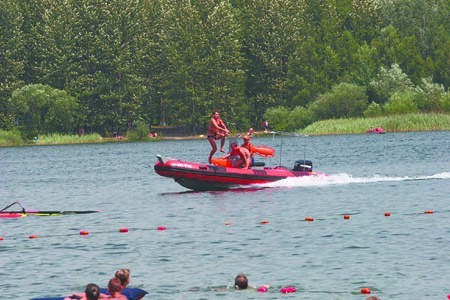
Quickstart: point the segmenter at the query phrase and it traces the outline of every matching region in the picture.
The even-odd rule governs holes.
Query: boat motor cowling
[[[293,170],[295,171],[312,172],[313,168],[313,166],[312,161],[308,160],[297,160],[295,162]]]

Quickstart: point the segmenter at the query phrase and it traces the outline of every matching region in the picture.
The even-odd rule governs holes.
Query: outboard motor
[[[313,168],[312,162],[309,160],[297,160],[294,165],[294,166],[293,170],[295,171],[312,172]]]

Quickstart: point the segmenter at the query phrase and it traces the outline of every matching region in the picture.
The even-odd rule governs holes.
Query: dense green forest
[[[450,82],[450,0],[177,0],[1,0],[0,8],[0,129],[9,130],[16,128],[28,137],[44,133],[77,133],[81,128],[87,133],[96,132],[106,136],[115,132],[124,133],[132,128],[162,125],[184,127],[191,133],[203,133],[212,110],[219,110],[230,128],[241,129],[256,127],[266,118],[273,127],[282,130],[303,128],[316,120],[420,112],[450,112],[450,98],[448,90]]]

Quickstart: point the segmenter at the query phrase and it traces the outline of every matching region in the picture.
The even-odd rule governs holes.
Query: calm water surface
[[[264,138],[253,139],[255,144],[274,146],[278,151],[282,143],[282,165],[293,166],[295,159],[312,159],[315,169],[330,175],[323,178],[288,179],[263,187],[222,192],[189,192],[170,179],[157,176],[153,169],[156,154],[196,161],[206,162],[209,148],[207,140],[8,148],[0,148],[0,209],[14,201],[19,201],[28,209],[51,210],[102,210],[96,214],[53,217],[29,217],[12,220],[0,219],[0,290],[2,299],[29,299],[34,297],[59,296],[82,290],[89,281],[105,286],[116,269],[126,267],[132,271],[132,285],[151,292],[146,298],[161,299],[366,299],[360,292],[361,287],[368,287],[382,299],[445,299],[450,291],[450,132],[438,132],[340,136]],[[250,285],[270,284],[269,292],[265,294],[252,291],[238,292],[231,289],[234,277],[239,271],[248,274]],[[297,287],[297,294],[282,295],[278,289],[290,285]],[[279,164],[279,155],[265,163]],[[80,230],[88,230],[89,236],[79,236]],[[121,227],[129,228],[129,233],[118,233]],[[167,231],[156,231],[157,226],[167,226]],[[306,216],[314,217],[314,222],[304,222]],[[424,210],[433,210],[435,214],[424,214]],[[28,239],[31,234],[39,235],[37,239]],[[344,220],[343,214],[350,214],[350,220]],[[383,216],[389,210],[391,217]]]

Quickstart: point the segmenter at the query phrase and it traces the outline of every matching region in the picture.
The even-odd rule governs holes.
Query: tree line
[[[230,128],[241,129],[258,126],[266,118],[279,129],[298,129],[320,119],[421,111],[450,112],[448,89],[450,82],[450,2],[446,0],[311,0],[128,0],[1,0],[0,8],[0,129],[10,130],[16,128],[30,136],[40,133],[74,133],[80,130],[110,135],[114,132],[124,132],[138,126],[181,126],[193,133],[203,133],[212,111],[219,109]]]

